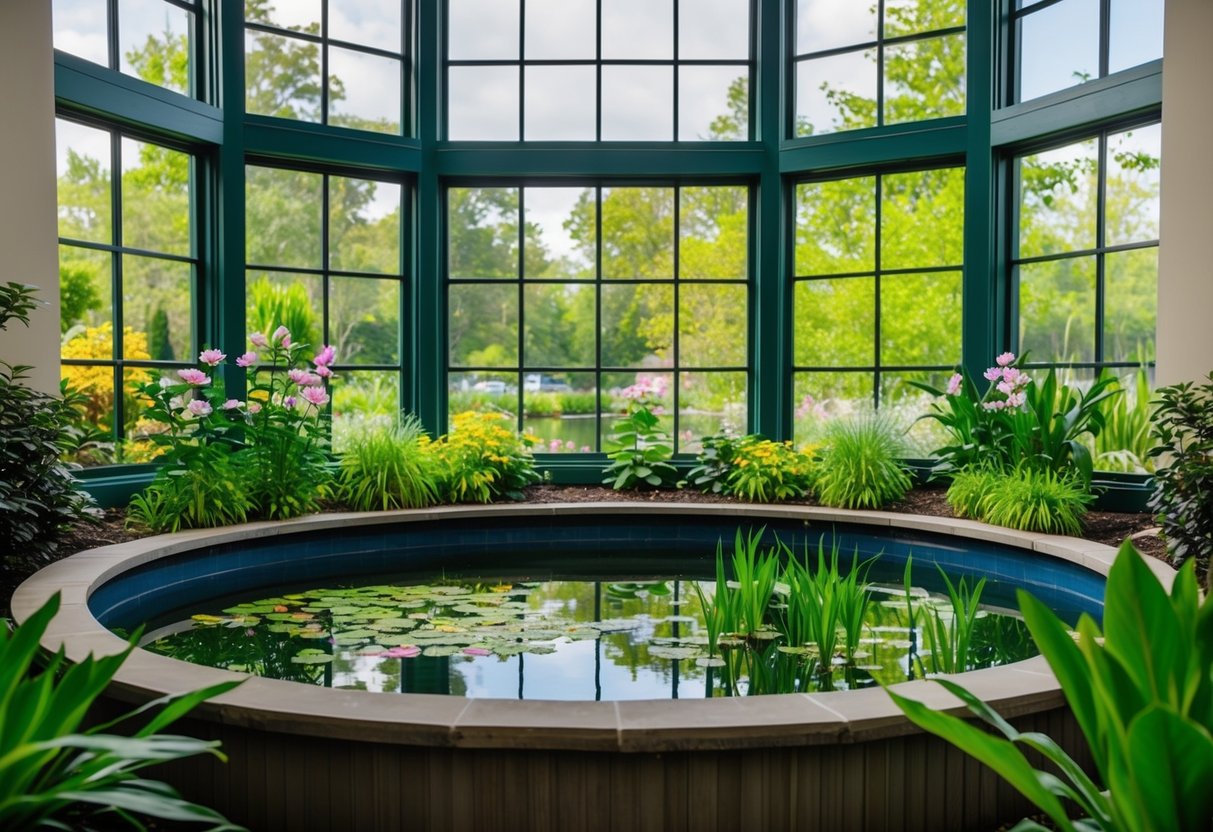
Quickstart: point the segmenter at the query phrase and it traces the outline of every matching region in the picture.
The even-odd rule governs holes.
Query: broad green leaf
[[[1127,756],[1132,762],[1130,770],[1131,782],[1110,782],[1114,799],[1121,804],[1131,801],[1149,824],[1144,828],[1157,832],[1213,829],[1213,739],[1208,730],[1160,706],[1152,706],[1135,719],[1129,728]]]

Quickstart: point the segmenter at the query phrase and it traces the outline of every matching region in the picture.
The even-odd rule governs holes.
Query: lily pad
[[[317,649],[303,649],[291,658],[291,662],[299,664],[319,664],[328,663],[333,661],[333,655]]]

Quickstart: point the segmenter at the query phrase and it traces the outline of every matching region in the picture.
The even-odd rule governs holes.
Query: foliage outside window
[[[53,27],[55,48],[168,89],[189,95],[196,95],[193,58],[199,10],[197,0],[53,0]]]
[[[1016,0],[1011,22],[1014,62],[1011,74],[1013,84],[1011,102],[1026,101],[1163,57],[1163,0]]]
[[[400,183],[249,164],[246,168],[246,321],[249,332],[271,333],[279,324],[289,328],[294,342],[310,345],[300,356],[309,360],[323,343],[335,346],[337,358],[332,407],[335,444],[340,445],[355,422],[369,418],[390,422],[399,411],[404,360],[401,321],[405,319],[402,237],[402,215],[405,187]]]
[[[794,82],[792,138],[965,114],[966,8],[965,0],[937,0],[931,3],[914,0],[798,0],[792,68]]]
[[[743,185],[667,186],[668,185],[560,187],[452,187],[447,190],[449,387],[449,410],[494,409],[516,415],[519,427],[543,440],[535,449],[547,452],[597,452],[615,414],[624,412],[628,402],[642,395],[657,401],[664,430],[677,435],[679,451],[694,450],[696,438],[728,428],[740,434],[747,430],[749,260],[749,189]]]
[[[248,113],[400,135],[405,120],[408,83],[407,37],[409,23],[404,0],[244,0],[246,109]]]
[[[1019,350],[1033,363],[1085,368],[1084,376],[1099,367],[1132,367],[1152,364],[1155,356],[1161,126],[1156,123],[1101,134],[1089,139],[1021,156],[1015,160],[1018,217],[1016,242],[1012,265],[1018,292]]]
[[[447,137],[453,140],[692,141],[749,139],[752,0],[447,0],[448,61],[446,65]]]
[[[191,202],[194,160],[190,153],[66,119],[57,120],[59,246],[63,378],[88,398],[83,417],[116,441],[135,438],[149,426],[138,423],[145,403],[138,398],[137,386],[152,369],[166,370],[192,361],[198,347],[195,304],[199,267]],[[137,443],[116,447],[116,456],[101,452],[84,461],[141,461],[150,448]]]
[[[906,425],[922,412],[921,394],[905,382],[925,381],[939,386],[961,357],[964,171],[961,167],[940,169],[801,183],[796,186],[793,305],[793,338],[795,433],[798,440],[816,438],[822,420],[872,406],[907,405]]]

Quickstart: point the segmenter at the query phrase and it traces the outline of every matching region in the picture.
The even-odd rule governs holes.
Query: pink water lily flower
[[[307,386],[300,389],[300,395],[311,404],[318,407],[322,406],[328,402],[330,397],[323,387],[315,386]]]
[[[947,384],[946,391],[947,395],[955,396],[960,394],[962,387],[963,377],[959,372],[952,375]]]
[[[486,648],[480,647],[467,647],[462,650],[464,654],[472,656],[488,656],[492,654],[492,651]]]
[[[262,348],[269,348],[269,341],[264,333],[255,332],[249,335],[249,341],[255,346]]]
[[[204,400],[193,399],[187,404],[187,410],[195,416],[206,416],[212,414],[212,408],[210,404]]]
[[[200,370],[191,368],[177,371],[177,375],[188,384],[201,386],[210,383],[210,377]]]
[[[257,353],[253,351],[249,351],[244,353],[235,360],[238,367],[246,368],[254,364],[258,359]]]
[[[1000,367],[1006,367],[1012,364],[1016,359],[1015,353],[1010,352],[1006,352],[996,357],[996,364]]]
[[[221,363],[228,356],[218,349],[205,349],[199,355],[199,361],[213,367]]]
[[[377,655],[387,658],[412,658],[421,654],[421,648],[415,645],[405,645],[403,646],[393,647],[386,651]]]

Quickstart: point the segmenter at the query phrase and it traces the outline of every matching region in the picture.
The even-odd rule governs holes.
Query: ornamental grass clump
[[[406,414],[390,427],[368,425],[353,433],[341,457],[336,489],[337,498],[356,510],[367,511],[426,507],[438,501],[438,474],[428,435],[415,415]]]
[[[509,418],[505,414],[489,412],[463,412],[452,417],[452,431],[438,440],[429,449],[436,459],[439,482],[439,496],[445,501],[487,503],[495,499],[522,500],[524,488],[540,480],[531,452],[535,439],[528,435],[521,435],[509,425]],[[426,440],[418,439],[423,446]]]
[[[891,422],[876,416],[836,420],[827,427],[824,447],[814,475],[814,488],[817,498],[823,505],[853,509],[875,509],[902,498],[913,484],[906,465],[902,459],[906,451],[900,433]]]

